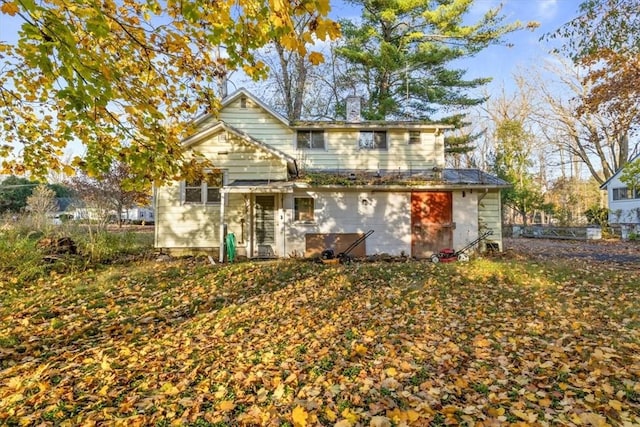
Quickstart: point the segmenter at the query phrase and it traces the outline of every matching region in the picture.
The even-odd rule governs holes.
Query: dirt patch
[[[538,258],[589,259],[594,261],[619,263],[624,264],[640,264],[640,242],[626,242],[618,240],[564,240],[533,238],[505,238],[502,242],[506,253],[510,252],[533,258]]]

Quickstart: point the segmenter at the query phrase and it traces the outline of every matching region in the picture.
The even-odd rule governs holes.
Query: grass
[[[49,271],[46,275],[16,281],[9,275],[0,285],[0,424],[203,425],[368,425],[373,421],[389,425],[434,425],[490,423],[623,425],[640,423],[640,287],[637,268],[578,261],[531,262],[506,258],[437,265],[425,262],[387,263],[355,263],[349,266],[330,266],[300,261],[251,262],[212,266],[189,259],[165,262],[139,261],[68,272]]]

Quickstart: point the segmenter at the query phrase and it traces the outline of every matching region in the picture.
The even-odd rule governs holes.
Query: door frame
[[[455,223],[453,220],[453,192],[441,190],[439,191],[412,191],[410,198],[410,222],[411,244],[411,256],[418,258],[423,258],[428,257],[432,254],[427,254],[422,251],[418,252],[418,243],[414,229],[429,225],[433,226],[435,223],[438,227],[436,231],[440,233],[447,229],[448,229],[445,240],[448,242],[447,246],[452,247],[453,243],[453,231],[455,227]],[[416,198],[420,195],[426,195],[424,194],[439,195],[446,195],[448,206],[445,207],[445,211],[448,215],[449,222],[443,222],[433,223],[424,221],[424,217],[419,217],[423,221],[415,221],[419,218],[414,213],[414,195]],[[433,246],[432,251],[435,253],[445,248]]]
[[[251,258],[260,258],[257,235],[257,226],[256,222],[257,218],[257,210],[256,196],[270,196],[274,198],[273,213],[273,228],[274,241],[272,245],[273,257],[278,258],[283,256],[283,247],[284,243],[283,228],[283,197],[282,193],[269,192],[261,193],[251,193],[250,204],[250,217],[248,235],[249,235],[248,252]]]

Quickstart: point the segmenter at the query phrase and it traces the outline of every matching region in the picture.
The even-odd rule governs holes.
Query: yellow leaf
[[[227,401],[223,401],[218,404],[218,408],[220,411],[227,412],[232,411],[235,407],[236,406],[234,402],[233,401],[225,400]]]
[[[608,403],[610,407],[617,411],[621,411],[622,409],[622,405],[620,401],[612,399]]]
[[[603,427],[608,426],[608,424],[603,416],[595,413],[580,413],[579,417],[583,424],[588,424],[595,427]]]
[[[6,2],[8,3],[3,3],[1,7],[0,6],[0,11],[5,14],[7,14],[11,16],[15,16],[19,11],[19,9],[17,5],[13,2]]]
[[[348,420],[344,419],[334,424],[334,427],[351,427],[352,425],[352,423]]]
[[[538,404],[543,407],[550,407],[552,403],[553,402],[549,399],[544,398],[544,399],[539,400]]]
[[[346,408],[342,411],[341,415],[348,421],[352,424],[354,424],[358,421],[359,417],[358,413],[353,412],[348,408]]]
[[[491,417],[497,417],[501,416],[505,414],[505,408],[501,407],[497,408],[489,408],[488,413]]]
[[[357,344],[354,346],[354,350],[356,354],[360,356],[364,356],[367,352],[367,347],[361,344]]]
[[[314,65],[318,65],[324,62],[324,57],[321,53],[317,52],[312,52],[309,56],[309,61]]]
[[[337,418],[337,414],[329,408],[326,408],[325,411],[325,416],[329,421],[334,422]]]
[[[369,427],[391,427],[391,422],[389,418],[382,416],[373,416],[371,420],[369,425],[371,426]]]
[[[393,377],[397,375],[397,370],[393,367],[389,367],[391,368],[386,369],[386,371],[385,371],[388,376]]]
[[[302,407],[298,406],[293,410],[292,415],[292,419],[295,427],[306,427],[307,425],[308,412]]]

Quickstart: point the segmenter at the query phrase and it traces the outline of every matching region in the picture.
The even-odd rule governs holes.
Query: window
[[[310,197],[295,197],[294,200],[294,221],[307,222],[314,222],[314,199]]]
[[[296,145],[298,149],[325,149],[324,135],[324,131],[319,131],[303,130],[297,132],[297,138]]]
[[[220,189],[223,185],[224,172],[208,172],[202,181],[187,181],[184,185],[184,202],[187,203],[198,203],[196,204],[216,203],[220,202]]]
[[[613,200],[623,200],[630,199],[631,193],[628,188],[624,187],[625,188],[614,188],[613,191]]]
[[[387,138],[386,131],[361,131],[359,141],[359,149],[387,149]]]
[[[244,96],[243,95],[240,99],[240,108],[245,109],[247,108],[247,98]]]
[[[420,131],[409,131],[409,139],[408,143],[411,144],[420,144],[421,142],[421,135]]]

